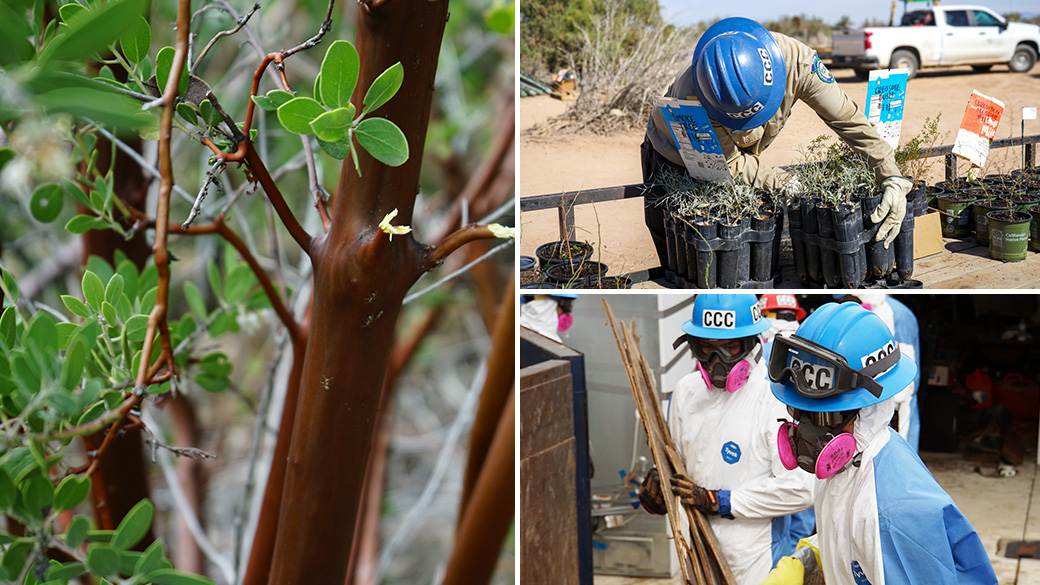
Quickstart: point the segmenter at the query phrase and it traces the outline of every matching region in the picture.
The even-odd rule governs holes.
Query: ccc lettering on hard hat
[[[773,82],[773,70],[770,56],[767,50],[763,48],[758,48],[758,52],[762,60],[763,66],[763,85],[771,86]]]
[[[757,304],[752,305],[750,309],[751,311],[752,323],[757,323],[761,318],[761,307]]]
[[[731,113],[727,114],[730,118],[741,119],[751,117],[764,108],[764,105],[760,102],[756,102],[754,105],[745,110],[741,112],[735,113]]]
[[[792,356],[790,366],[805,387],[816,390],[824,391],[832,389],[835,381],[835,369],[823,365],[804,362]]]
[[[882,347],[866,355],[861,358],[861,366],[864,367],[868,366],[882,359],[891,353],[896,349],[894,342],[890,341]]]
[[[797,302],[795,297],[791,295],[777,295],[777,305],[780,307],[793,307],[797,306]]]
[[[736,315],[735,311],[729,310],[705,310],[702,314],[702,326],[706,328],[719,329],[734,329],[736,325]]]

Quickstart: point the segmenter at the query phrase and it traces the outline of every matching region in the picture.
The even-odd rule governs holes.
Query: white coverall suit
[[[849,465],[842,473],[816,483],[816,504],[818,534],[814,537],[827,585],[996,585],[997,581],[985,548],[974,529],[905,441],[888,426],[894,411],[895,401],[887,400],[860,410],[854,429],[857,448],[863,450],[860,466]]]
[[[557,342],[563,343],[558,332],[559,319],[557,309],[558,303],[551,298],[533,299],[521,305],[521,314],[519,324]]]
[[[773,566],[772,545],[772,519],[804,510],[812,505],[814,477],[799,469],[788,471],[780,462],[777,445],[777,419],[787,417],[786,407],[771,394],[764,361],[760,359],[752,367],[747,384],[733,393],[708,389],[698,371],[683,377],[672,394],[668,418],[669,431],[686,466],[686,476],[704,488],[719,490],[719,515],[707,516],[739,585],[755,585],[765,578]]]

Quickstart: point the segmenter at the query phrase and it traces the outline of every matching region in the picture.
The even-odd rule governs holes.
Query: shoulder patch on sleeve
[[[834,78],[816,53],[813,57],[813,62],[811,70],[814,73],[825,83],[834,83]]]

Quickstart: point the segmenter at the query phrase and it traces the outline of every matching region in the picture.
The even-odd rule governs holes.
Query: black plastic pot
[[[817,206],[818,232],[820,240],[820,256],[822,280],[827,285],[831,287],[840,287],[841,276],[838,264],[838,254],[835,246],[829,244],[834,241],[834,219],[833,214],[836,208],[825,202],[819,202]]]
[[[1029,249],[1035,251],[1040,251],[1040,205],[1036,205],[1027,210],[1030,214],[1032,218],[1030,224]]]
[[[899,281],[909,281],[913,271],[914,242],[913,235],[915,223],[915,218],[907,212],[901,224],[900,231],[891,245],[894,250],[894,259],[895,263],[894,272]]]
[[[584,242],[571,241],[567,242],[558,241],[543,244],[536,249],[536,256],[538,259],[540,268],[544,271],[552,264],[565,263],[579,263],[589,258],[592,252],[592,245]],[[562,248],[565,252],[560,254]]]
[[[689,288],[688,280],[690,276],[688,268],[686,237],[686,232],[689,226],[687,218],[678,215],[675,219],[675,224],[674,229],[675,239],[674,243],[676,251],[676,285],[680,288]]]
[[[534,268],[537,262],[536,258],[529,256],[524,255],[520,255],[518,261],[518,268],[521,272],[524,271],[529,270]]]
[[[772,212],[775,220],[772,243],[771,258],[770,276],[774,278],[778,277],[781,273],[780,264],[780,253],[784,229],[784,217],[785,215],[783,207],[775,205],[771,205],[766,209]]]
[[[883,193],[878,193],[873,195],[861,195],[859,199],[864,230],[867,234],[868,238],[865,243],[866,263],[866,272],[864,280],[881,280],[895,268],[895,249],[891,246],[886,248],[883,241],[875,241],[879,226],[869,219],[880,203]]]
[[[787,213],[789,220],[789,231],[791,239],[796,272],[800,282],[804,285],[809,285],[809,280],[807,254],[804,231],[802,228],[802,200],[795,200],[788,205],[787,209]]]
[[[821,255],[819,245],[813,242],[812,236],[819,236],[817,201],[812,199],[802,199],[801,204],[802,231],[806,234],[806,244],[805,248],[806,266],[809,280],[815,282],[821,282],[822,278]]]
[[[840,286],[847,288],[857,288],[863,283],[863,276],[866,271],[866,251],[859,241],[863,232],[862,216],[858,204],[848,203],[837,206],[831,210],[831,222],[833,226],[835,240],[842,249],[837,255],[840,280]]]
[[[1019,192],[1008,195],[1005,199],[1012,203],[1016,211],[1028,212],[1028,208],[1040,204],[1040,192],[1024,190]]]
[[[709,218],[699,217],[692,222],[686,231],[687,267],[688,276],[687,285],[691,288],[714,288],[718,287],[717,274],[717,260],[714,247],[718,238],[717,223]]]
[[[750,226],[750,217],[741,220],[727,223],[719,221],[718,228],[718,238],[723,241],[721,246],[717,249],[718,266],[717,277],[719,288],[737,288],[749,279],[750,246],[743,237]]]
[[[676,275],[677,265],[676,256],[675,225],[675,221],[670,211],[664,211],[664,220],[665,238],[667,254],[667,264],[664,268],[666,280],[672,283],[676,283]]]
[[[935,201],[938,196],[946,193],[947,191],[941,187],[935,185],[926,187],[926,207],[930,207],[934,208],[936,205]]]
[[[535,268],[523,270],[519,272],[520,279],[520,286],[522,287],[526,285],[539,285],[543,280],[543,276],[541,272]]]
[[[577,281],[572,288],[579,289],[599,289],[603,290],[616,289],[629,289],[633,286],[630,278],[626,276],[606,276],[599,278],[593,277]]]
[[[754,281],[765,281],[771,279],[773,275],[773,243],[775,232],[776,214],[768,211],[762,211],[758,216],[752,217],[750,223],[753,239],[750,243],[750,255],[749,278]]]
[[[914,187],[907,195],[907,214],[916,217],[923,215],[927,212],[927,202],[928,196],[926,182],[923,180],[917,180]]]
[[[577,263],[565,263],[555,264],[547,268],[545,271],[546,280],[563,288],[568,288],[580,280],[598,275],[601,276],[606,274],[608,270],[608,266],[600,262],[592,261],[586,261]]]

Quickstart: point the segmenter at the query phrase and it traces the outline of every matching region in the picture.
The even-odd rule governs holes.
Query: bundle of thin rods
[[[699,511],[681,504],[678,497],[670,492],[670,478],[678,472],[685,474],[685,466],[676,450],[661,410],[653,375],[639,349],[639,337],[635,334],[634,319],[630,326],[622,322],[619,330],[610,306],[604,298],[603,303],[626,369],[636,406],[646,434],[653,459],[659,475],[683,580],[685,585],[736,585],[735,580],[716,538],[704,515]],[[684,511],[690,527],[689,538],[683,531],[681,517]]]

